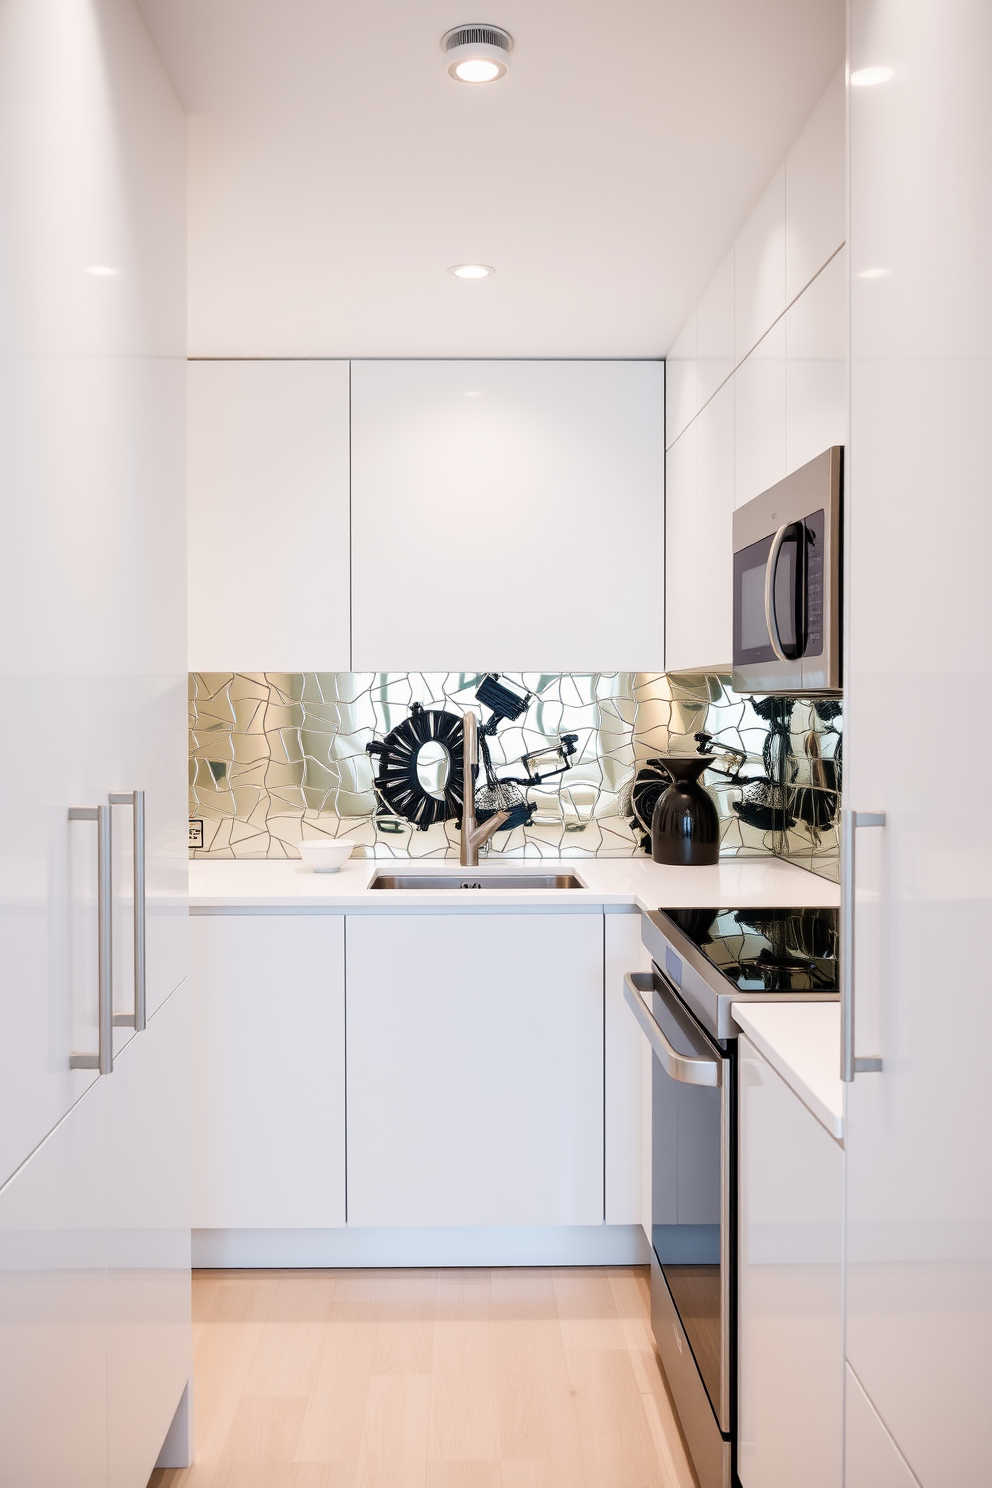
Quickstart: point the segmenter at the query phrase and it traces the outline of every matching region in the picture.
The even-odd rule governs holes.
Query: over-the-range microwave
[[[836,445],[737,510],[733,519],[734,574],[733,683],[736,692],[793,695],[799,693],[835,693],[841,691],[841,582],[842,560],[841,505],[843,449]]]

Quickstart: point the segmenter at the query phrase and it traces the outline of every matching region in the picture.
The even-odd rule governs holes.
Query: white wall
[[[846,333],[847,312],[844,77],[840,69],[753,209],[722,264],[679,335],[667,359],[667,670],[729,667],[732,651],[732,511],[832,444],[847,442]]]

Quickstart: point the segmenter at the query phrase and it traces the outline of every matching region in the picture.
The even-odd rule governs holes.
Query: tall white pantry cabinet
[[[854,1055],[881,1062],[881,1069],[861,1068],[846,1088],[845,1488],[967,1488],[990,1480],[987,1418],[992,1364],[992,1117],[983,1059],[992,1039],[992,1006],[983,942],[992,919],[992,876],[980,770],[971,783],[949,745],[988,738],[992,725],[988,560],[992,539],[987,427],[992,397],[992,286],[987,265],[992,226],[992,6],[972,0],[948,0],[937,6],[899,0],[853,0],[849,8],[852,80],[865,68],[888,68],[882,80],[850,91],[851,431],[848,492],[849,610],[845,711],[845,807],[867,815],[885,814],[884,824],[856,828]]]
[[[0,8],[0,345],[0,554],[2,915],[0,1138],[0,1483],[21,1488],[144,1488],[172,1422],[181,1427],[190,1363],[185,677],[185,118],[133,0],[7,0]],[[135,791],[144,792],[145,902],[134,892]],[[135,1016],[140,984],[134,935],[145,930],[145,1020]]]

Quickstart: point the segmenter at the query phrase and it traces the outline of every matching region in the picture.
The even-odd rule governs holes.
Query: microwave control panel
[[[822,655],[824,642],[824,573],[825,541],[825,513],[822,509],[806,517],[804,524],[806,535],[805,547],[806,561],[806,604],[805,608],[806,634],[803,654],[807,656]]]

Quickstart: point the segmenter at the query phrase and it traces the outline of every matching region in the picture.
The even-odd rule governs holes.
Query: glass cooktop
[[[750,992],[837,992],[838,910],[834,908],[793,907],[789,908],[721,909],[665,909],[661,910],[718,970],[739,990]]]

